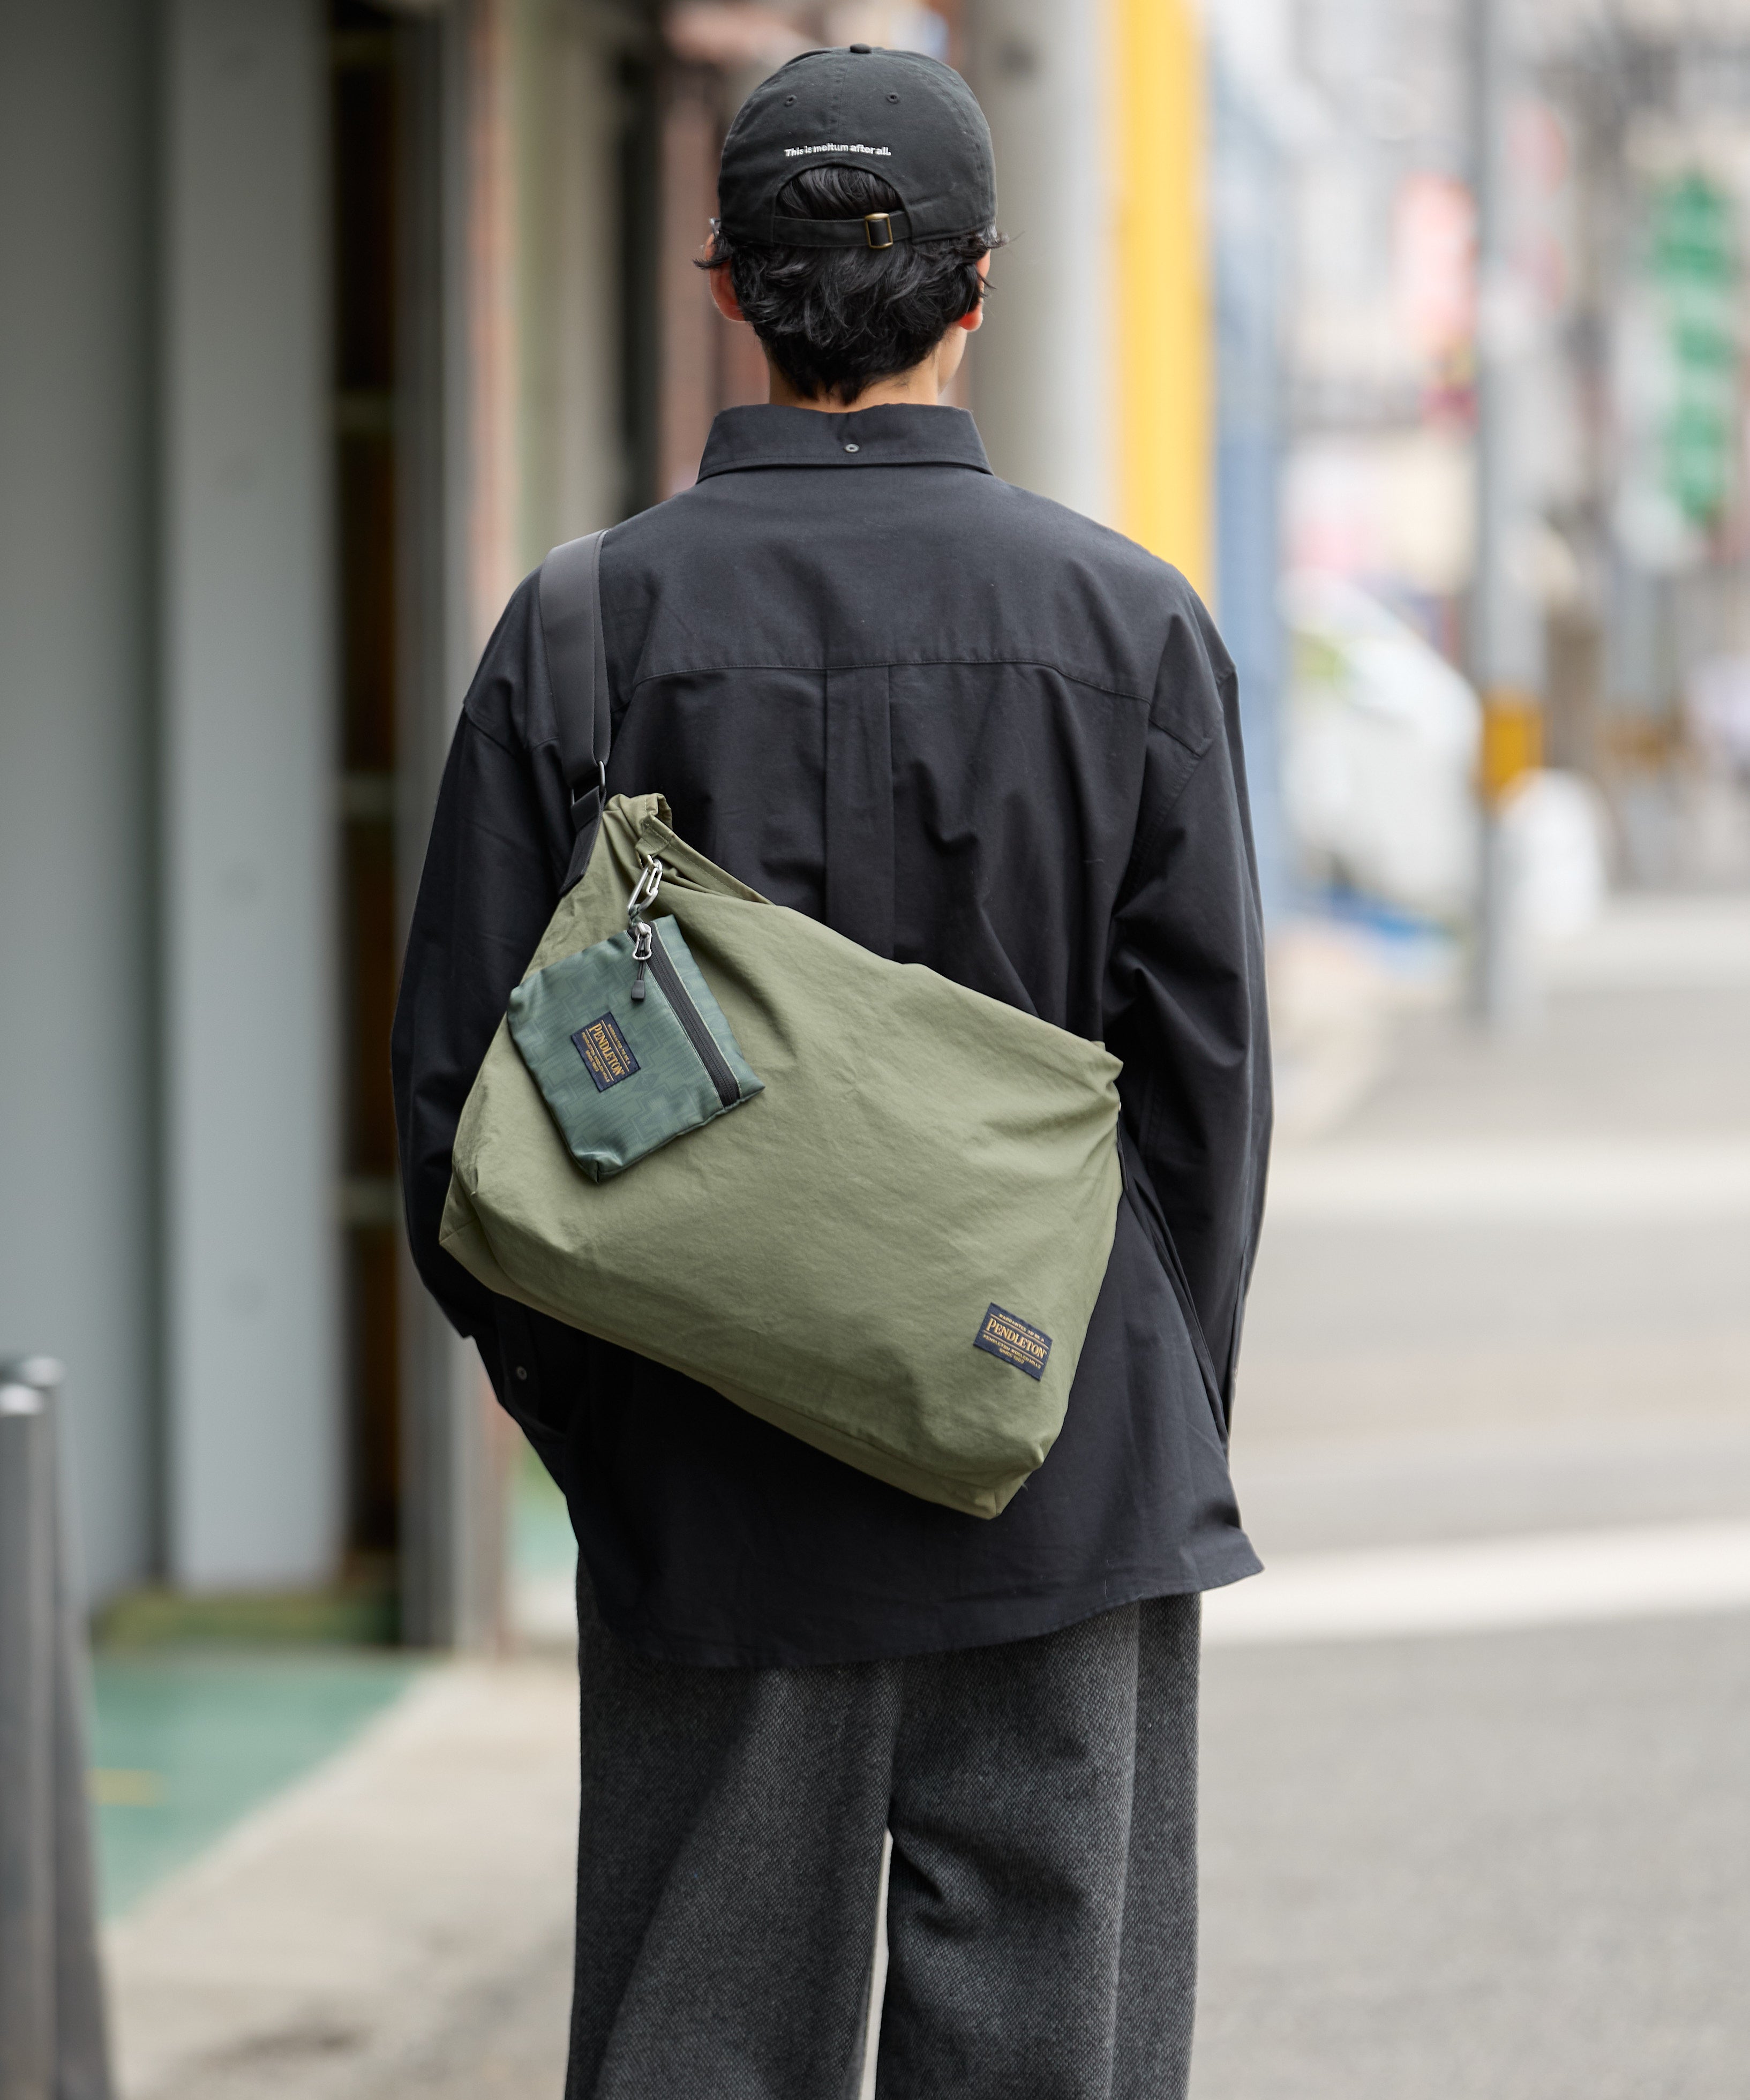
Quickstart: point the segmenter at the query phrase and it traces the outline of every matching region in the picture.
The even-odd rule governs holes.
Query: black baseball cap
[[[970,88],[950,66],[920,54],[886,51],[858,44],[800,55],[755,89],[738,112],[724,143],[718,182],[720,225],[732,241],[762,245],[882,248],[902,241],[986,234],[994,229],[996,207],[994,158],[988,123]],[[899,195],[902,209],[839,221],[796,218],[777,212],[778,192],[803,169],[821,165],[856,167],[880,175]]]

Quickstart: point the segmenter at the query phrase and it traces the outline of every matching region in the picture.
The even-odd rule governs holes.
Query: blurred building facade
[[[963,67],[992,116],[1010,249],[965,383],[999,471],[1142,536],[1214,594],[1234,566],[1217,532],[1215,417],[1231,408],[1248,501],[1272,504],[1253,444],[1270,389],[1254,282],[1235,295],[1263,390],[1219,400],[1206,223],[1206,50],[1182,0],[937,0],[935,5],[639,4],[639,1],[73,0],[52,9],[0,3],[0,974],[8,989],[0,1079],[7,1198],[0,1229],[0,1339],[68,1359],[84,1560],[99,1599],[148,1582],[193,1594],[320,1589],[345,1577],[396,1591],[410,1638],[470,1642],[489,1632],[499,1545],[501,1436],[477,1370],[413,1284],[400,1234],[387,1051],[399,954],[440,769],[475,656],[510,589],[550,545],[686,488],[716,409],[764,396],[752,339],[718,321],[697,270],[723,127],[748,87],[798,50],[854,40],[930,51]]]
[[[1619,879],[1641,883],[1739,883],[1750,878],[1750,817],[1745,799],[1750,692],[1743,638],[1746,451],[1744,254],[1750,11],[1735,0],[1548,0],[1493,11],[1503,26],[1492,123],[1478,131],[1480,0],[1235,0],[1220,33],[1265,86],[1286,183],[1283,228],[1283,543],[1291,572],[1350,587],[1373,602],[1361,624],[1396,620],[1392,646],[1407,666],[1416,640],[1488,688],[1506,680],[1537,704],[1541,757],[1589,807]],[[1329,626],[1297,615],[1286,761],[1295,875],[1315,890],[1351,890],[1456,926],[1474,907],[1474,856],[1464,845],[1436,881],[1349,851],[1329,721],[1337,710],[1381,759],[1418,723],[1421,745],[1403,770],[1445,769],[1439,822],[1471,793],[1479,752],[1450,735],[1450,694],[1430,668],[1390,727],[1366,668],[1332,663]],[[1478,518],[1478,364],[1492,375],[1498,439],[1487,518]],[[1476,179],[1485,155],[1496,169],[1500,249],[1478,278]],[[1494,546],[1487,609],[1477,600],[1479,534]],[[1383,775],[1354,798],[1377,807]]]

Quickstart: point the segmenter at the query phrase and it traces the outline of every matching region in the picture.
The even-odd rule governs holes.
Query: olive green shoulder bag
[[[996,1516],[1053,1447],[1109,1255],[1119,1194],[1117,1061],[1102,1048],[917,966],[894,964],[742,885],[678,837],[659,795],[604,801],[608,705],[597,580],[600,535],[555,549],[541,572],[541,618],[578,833],[571,880],[482,1065],[460,1120],[441,1243],[489,1289],[684,1372],[761,1418],[902,1489],[978,1516]]]

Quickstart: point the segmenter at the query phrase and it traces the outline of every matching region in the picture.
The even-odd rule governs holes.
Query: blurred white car
[[[1404,622],[1357,585],[1331,573],[1304,570],[1287,579],[1284,599],[1294,662],[1285,724],[1284,796],[1304,874],[1315,884],[1333,884],[1421,917],[1456,925],[1474,911],[1480,876],[1480,837],[1475,783],[1483,712],[1473,686]],[[1571,773],[1545,770],[1527,773],[1505,798],[1500,814],[1518,916],[1525,930],[1540,940],[1562,940],[1582,930],[1599,912],[1606,893],[1609,827],[1602,801],[1592,783]]]
[[[1354,584],[1329,572],[1301,571],[1285,580],[1283,607],[1292,646],[1293,667],[1285,724],[1284,790],[1288,814],[1306,874],[1315,882],[1337,882],[1363,894],[1430,918],[1453,921],[1468,914],[1478,885],[1478,828],[1474,786],[1481,733],[1481,707],[1471,685],[1408,624]]]

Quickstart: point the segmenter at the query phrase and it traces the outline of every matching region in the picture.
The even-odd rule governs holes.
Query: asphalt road
[[[1205,1674],[1204,1942],[1193,2092],[1195,2100],[1737,2100],[1750,2089],[1750,1621],[1721,1618],[1211,1653]]]
[[[1391,1070],[1336,1131],[1288,1153],[1254,1289],[1236,1425],[1236,1471],[1248,1523],[1266,1560],[1289,1568],[1297,1555],[1750,1516],[1750,910],[1737,901],[1633,904],[1571,957],[1535,1034],[1491,1044],[1451,1015],[1419,1018],[1400,1041]],[[1743,2100],[1750,2079],[1750,1616],[1721,1614],[1211,1649],[1205,1670],[1203,1974],[1194,2100]]]

